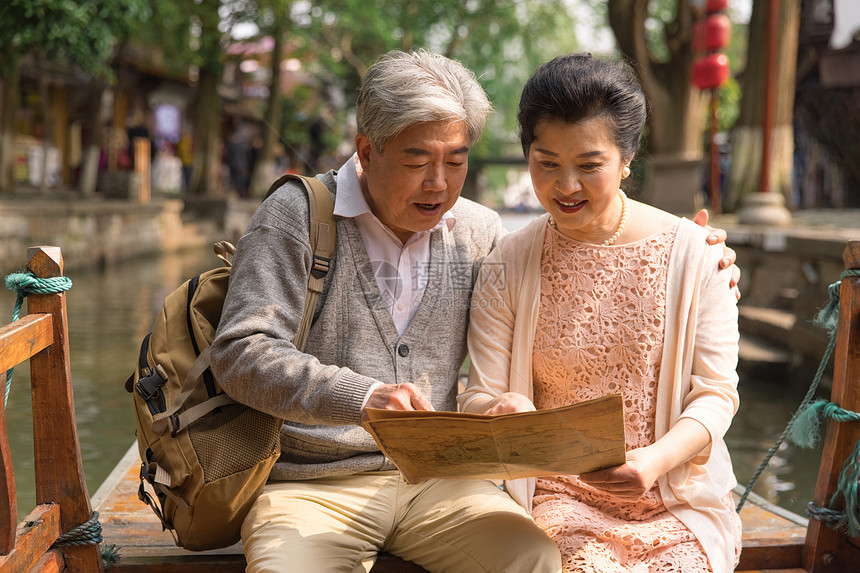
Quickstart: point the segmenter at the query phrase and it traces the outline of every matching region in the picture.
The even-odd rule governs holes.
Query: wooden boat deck
[[[99,512],[103,531],[104,547],[118,546],[120,560],[106,570],[113,573],[137,573],[157,571],[153,564],[164,563],[164,571],[179,573],[199,571],[205,566],[209,572],[241,573],[245,566],[240,543],[217,551],[193,552],[176,547],[170,533],[163,531],[151,509],[138,500],[137,494],[139,483],[139,461],[137,449],[134,443],[92,498],[93,509]],[[743,524],[743,549],[739,571],[799,572],[801,553],[806,538],[807,520],[789,511],[774,505],[753,493],[748,499],[741,513]],[[374,568],[374,572],[418,572],[423,570],[388,557],[382,557]]]

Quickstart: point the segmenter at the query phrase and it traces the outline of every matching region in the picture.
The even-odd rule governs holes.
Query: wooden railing
[[[834,354],[833,377],[830,400],[844,410],[860,413],[860,277],[845,277],[840,284],[838,328]],[[860,571],[860,538],[850,538],[843,532],[827,526],[814,519],[809,522],[804,553],[804,567],[810,572],[847,573]],[[844,462],[851,454],[860,436],[860,423],[843,423],[829,420],[827,428],[813,502],[817,507],[828,507],[832,496],[837,489],[837,481]],[[860,269],[860,241],[850,241],[845,248],[843,256],[846,269]]]
[[[28,571],[67,571],[77,573],[103,572],[98,544],[53,547],[59,537],[89,521],[92,513],[84,477],[75,421],[69,357],[68,330],[65,293],[51,294],[32,294],[28,296],[29,315],[0,329],[0,378],[5,391],[6,370],[29,359],[30,363],[35,467],[36,507],[18,524],[14,476],[6,426],[5,406],[0,409],[0,573],[16,573]],[[28,269],[39,278],[59,277],[63,275],[63,258],[58,247],[34,247],[28,251]]]

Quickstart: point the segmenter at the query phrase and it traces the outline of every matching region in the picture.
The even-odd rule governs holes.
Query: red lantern
[[[724,54],[716,53],[712,53],[701,58],[694,63],[692,71],[692,80],[694,85],[700,90],[713,89],[719,88],[729,77],[730,70],[728,57]]]
[[[728,0],[707,0],[706,11],[709,13],[717,12],[726,10],[728,6]]]
[[[731,22],[728,16],[721,13],[709,15],[705,21],[704,45],[707,51],[715,51],[729,44],[731,33]]]

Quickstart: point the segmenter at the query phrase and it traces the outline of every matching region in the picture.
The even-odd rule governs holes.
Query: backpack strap
[[[310,241],[313,249],[313,264],[308,279],[308,288],[302,318],[293,342],[297,349],[303,351],[313,318],[314,311],[332,260],[334,256],[336,241],[336,224],[333,213],[334,205],[329,189],[316,178],[290,174],[286,174],[273,183],[266,195],[267,197],[290,180],[297,180],[302,183],[308,196]],[[223,393],[219,394],[181,413],[177,414],[192,393],[200,383],[203,374],[211,364],[211,347],[207,347],[199,355],[188,372],[182,385],[183,391],[165,411],[155,416],[152,425],[153,431],[159,435],[168,430],[174,435],[196,420],[217,408],[236,402]]]
[[[303,351],[311,325],[318,298],[322,291],[325,278],[334,255],[336,236],[336,224],[333,213],[334,205],[329,189],[319,180],[314,177],[309,177],[292,174],[287,174],[278,179],[271,187],[266,197],[289,180],[297,180],[302,183],[308,195],[311,245],[313,249],[313,263],[308,282],[308,289],[302,319],[293,342],[299,350]]]

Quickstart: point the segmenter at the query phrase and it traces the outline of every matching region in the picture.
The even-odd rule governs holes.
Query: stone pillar
[[[691,215],[703,207],[703,175],[704,161],[700,155],[664,154],[647,157],[643,195],[643,201],[653,206],[677,215]]]

